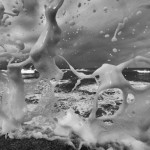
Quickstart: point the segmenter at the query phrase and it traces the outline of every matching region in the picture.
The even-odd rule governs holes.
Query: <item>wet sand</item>
[[[23,139],[11,139],[9,138],[5,139],[5,136],[1,136],[0,139],[0,150],[74,150],[74,148],[73,148],[62,141],[59,140],[49,141],[45,139],[37,139],[33,138],[25,139],[27,138]],[[86,150],[86,148],[84,149]]]

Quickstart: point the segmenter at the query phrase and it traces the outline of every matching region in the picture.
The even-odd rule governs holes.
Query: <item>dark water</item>
[[[125,78],[130,81],[148,82],[150,82],[150,69],[148,68],[127,68],[129,69],[124,69],[123,72],[122,72]],[[77,78],[78,80],[77,76],[72,73],[72,71],[64,69],[64,71],[66,71],[64,75],[63,80],[70,80],[72,82],[76,82]],[[35,72],[31,74],[29,73],[24,73],[23,76],[24,79],[37,78],[39,77],[39,74],[36,70]],[[81,69],[80,71],[80,69],[77,71],[82,72],[86,74],[91,74],[96,70],[94,69]],[[93,79],[86,79],[84,80],[83,81],[85,85],[88,80],[88,83],[92,83],[96,81]]]
[[[125,69],[123,72],[124,77],[128,80],[131,81],[148,82],[150,82],[150,69],[148,68],[134,68],[136,69],[132,68],[128,68],[130,69]]]
[[[127,68],[129,69],[124,69],[123,72],[122,72],[125,78],[130,81],[143,82],[150,82],[150,69],[148,68]],[[72,90],[78,79],[77,76],[72,73],[72,71],[64,69],[63,71],[65,71],[64,77],[63,77],[62,81],[68,81],[61,84],[58,84],[56,87],[56,92],[62,92],[60,91],[69,92]],[[33,72],[35,73],[23,73],[23,78],[26,79],[32,79],[37,78],[39,77],[39,73],[36,71]],[[96,83],[94,79],[85,79],[83,80],[82,80],[80,85],[78,87],[81,85],[88,85]],[[91,74],[96,70],[94,69],[80,69],[77,71],[82,72],[86,74]]]
[[[148,68],[127,68],[129,69],[124,69],[123,72],[122,72],[125,78],[130,81],[134,81],[145,82],[150,82],[150,69]],[[78,79],[69,69],[66,74],[65,72],[64,79],[64,80],[71,79],[73,81]],[[91,74],[96,70],[94,69],[86,69],[85,71],[81,70],[83,71],[79,71],[84,73],[87,74]],[[87,79],[84,81],[93,82],[95,81],[92,79],[88,79],[87,81]]]

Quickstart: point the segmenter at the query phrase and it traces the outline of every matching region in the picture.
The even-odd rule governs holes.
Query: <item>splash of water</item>
[[[117,40],[117,35],[120,30],[123,29],[128,20],[128,18],[126,16],[123,20],[123,22],[118,24],[118,25],[115,31],[113,38],[111,40],[112,42],[116,42]]]
[[[9,136],[13,137],[11,133],[14,130],[20,130],[22,124],[31,121],[37,117],[41,116],[49,119],[49,120],[54,137],[67,140],[73,132],[81,138],[83,142],[80,143],[79,150],[84,143],[90,146],[94,145],[97,150],[97,145],[103,145],[107,143],[119,143],[121,149],[121,145],[125,145],[134,150],[146,150],[150,149],[149,140],[150,142],[149,131],[150,122],[149,115],[149,94],[150,86],[138,89],[132,87],[128,81],[123,77],[122,72],[128,65],[137,62],[144,62],[150,64],[149,58],[139,56],[118,65],[104,64],[90,75],[86,75],[75,70],[63,56],[58,56],[67,62],[72,72],[79,78],[73,90],[80,84],[81,80],[89,78],[94,78],[98,85],[97,93],[96,93],[93,104],[93,108],[89,118],[85,119],[82,118],[70,110],[65,114],[60,112],[60,115],[56,116],[54,106],[57,102],[54,93],[54,88],[50,80],[54,78],[59,81],[62,78],[64,73],[61,71],[55,63],[56,53],[56,49],[61,39],[61,30],[57,24],[56,17],[57,12],[64,2],[64,0],[60,0],[56,6],[46,6],[45,9],[46,24],[37,41],[31,49],[29,53],[25,54],[21,51],[25,48],[23,42],[16,42],[19,46],[20,51],[17,53],[4,52],[0,54],[0,58],[5,57],[10,61],[7,65],[7,74],[4,72],[0,72],[2,83],[2,89],[8,88],[4,93],[0,110],[0,115],[2,122],[2,133],[5,134],[9,133]],[[98,109],[98,96],[102,91],[111,88],[119,88],[123,94],[123,102],[119,110],[114,115],[96,118],[96,113]],[[25,85],[21,75],[21,69],[29,63],[32,63],[41,76],[36,80],[31,91],[40,91],[41,96],[40,101],[35,109],[29,111],[25,102],[25,96],[26,92],[24,88]],[[115,38],[120,29],[124,26],[125,20],[124,22],[119,24],[115,32]],[[132,102],[127,101],[127,96],[132,93],[134,96],[134,101]],[[111,124],[106,123],[105,120],[112,120]]]
[[[10,89],[13,89],[11,90],[9,95],[11,99],[8,100],[10,105],[7,109],[15,111],[15,105],[18,110],[10,115],[8,115],[10,120],[11,120],[22,123],[24,118],[25,113],[21,112],[24,108],[23,105],[24,107],[23,101],[25,104],[24,85],[21,75],[21,71],[22,67],[31,62],[34,64],[35,68],[39,71],[40,75],[39,82],[40,86],[45,82],[47,82],[49,87],[48,87],[47,91],[43,91],[42,98],[40,99],[44,100],[41,103],[43,107],[42,109],[43,111],[50,101],[51,106],[52,105],[52,101],[56,100],[53,93],[53,88],[51,84],[50,79],[55,78],[58,80],[62,78],[63,74],[63,73],[55,64],[54,55],[55,57],[54,48],[55,50],[55,45],[59,42],[60,38],[61,31],[57,24],[55,17],[58,10],[61,6],[63,2],[62,0],[57,6],[58,7],[51,7],[46,8],[45,13],[45,14],[47,21],[46,27],[33,47],[30,52],[31,53],[24,56],[30,56],[26,60],[19,63],[11,63],[12,61],[18,57],[20,59],[25,55],[23,54],[5,53],[1,54],[1,57],[7,57],[11,58],[12,56],[12,59],[7,67],[8,69],[8,73],[10,81]],[[6,126],[7,127],[2,126],[2,131],[7,133],[10,129],[10,132],[12,129]],[[35,109],[35,114],[39,115],[42,114],[46,114],[40,111],[38,108],[38,113]],[[19,110],[20,110],[20,114],[21,116],[16,118],[15,115],[19,114]],[[19,105],[19,101],[20,99],[20,103]],[[42,85],[45,86],[46,84]],[[50,97],[51,101],[49,99]]]
[[[15,17],[13,16],[18,16],[19,14],[19,10],[17,8],[13,8],[12,12],[13,10],[13,13],[5,12],[5,8],[3,4],[2,3],[1,1],[0,3],[0,25],[2,26],[6,24],[6,20],[10,17],[9,16]],[[6,16],[4,18],[4,15],[8,15]]]
[[[109,141],[114,142],[120,142],[126,145],[132,145],[132,149],[147,149],[145,144],[140,141],[144,137],[143,128],[147,132],[149,128],[149,118],[141,127],[141,121],[143,121],[142,117],[143,115],[147,116],[149,113],[149,94],[150,85],[143,88],[137,89],[132,87],[129,82],[124,77],[122,73],[123,69],[127,67],[132,63],[135,63],[135,61],[144,62],[150,64],[150,59],[145,57],[139,56],[135,57],[135,58],[123,63],[116,66],[108,64],[104,64],[90,75],[83,74],[78,72],[70,65],[66,59],[61,56],[59,56],[65,60],[69,66],[71,70],[79,79],[79,80],[89,78],[95,78],[99,86],[97,93],[95,97],[93,109],[88,120],[85,122],[80,120],[78,116],[75,116],[72,112],[68,112],[64,119],[60,119],[60,125],[66,127],[71,128],[74,132],[82,137],[86,143],[90,144],[94,144],[98,143],[103,144]],[[118,88],[122,90],[123,94],[123,101],[122,105],[118,111],[114,115],[110,116],[106,116],[96,119],[96,113],[98,109],[98,96],[102,91],[111,88]],[[135,98],[133,103],[128,102],[127,97],[131,92]],[[114,122],[110,125],[108,125],[103,122],[105,120],[110,120],[110,119]],[[76,125],[74,126],[73,120],[75,119]],[[133,133],[130,131],[134,129]],[[150,138],[146,136],[147,140]],[[138,144],[139,148],[135,145]],[[76,86],[79,83],[77,82]],[[132,142],[130,143],[130,139]]]

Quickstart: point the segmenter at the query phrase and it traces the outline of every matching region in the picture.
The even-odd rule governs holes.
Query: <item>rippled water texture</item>
[[[126,145],[129,149],[136,150],[150,150],[149,124],[150,125],[149,113],[150,103],[149,96],[150,85],[142,87],[143,84],[138,88],[133,87],[124,77],[122,72],[126,67],[149,68],[150,61],[149,56],[150,6],[149,0],[66,0],[1,0],[0,5],[0,66],[1,70],[6,70],[0,72],[0,112],[2,132],[12,138],[32,137],[45,138],[49,140],[58,139],[64,140],[71,144],[71,138],[72,134],[76,134],[80,139],[79,150],[83,144],[97,148],[112,142],[112,146],[122,148]],[[65,71],[59,69],[68,67],[78,78],[76,85],[70,91],[70,95],[54,87],[63,79]],[[32,69],[31,62],[39,73],[39,79],[25,80],[22,78],[21,69],[24,67]],[[96,88],[91,87],[89,91],[89,85],[85,88],[84,86],[77,90],[77,87],[83,79],[88,79],[91,78],[95,81],[94,85]],[[74,68],[95,68],[95,71],[89,75],[80,72]]]

